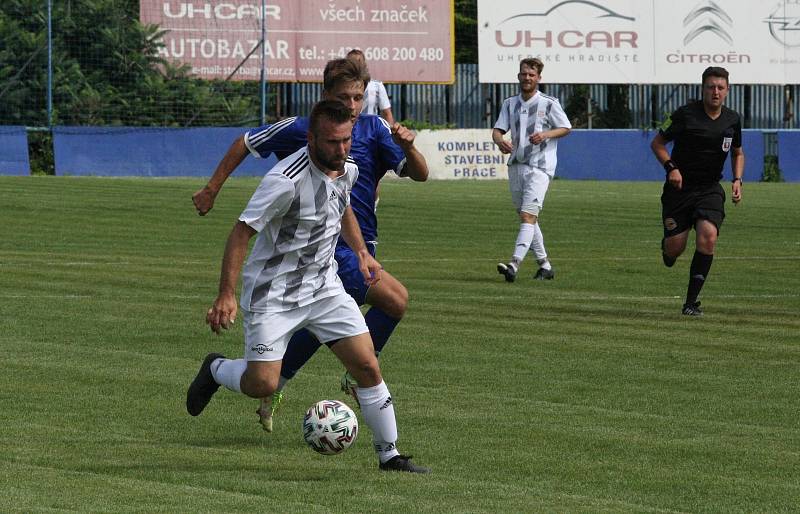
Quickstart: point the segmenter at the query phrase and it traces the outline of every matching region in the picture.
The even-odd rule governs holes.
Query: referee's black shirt
[[[741,128],[741,119],[738,113],[724,106],[719,117],[713,121],[705,112],[702,101],[696,101],[679,108],[671,116],[659,131],[666,141],[674,141],[671,158],[678,167],[683,179],[684,188],[695,186],[709,185],[719,181],[722,177],[723,167],[730,149],[741,147],[742,143]]]

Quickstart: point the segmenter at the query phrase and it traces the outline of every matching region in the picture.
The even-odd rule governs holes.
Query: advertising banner
[[[540,0],[533,2],[522,0],[478,0],[479,80],[484,83],[515,83],[519,60],[528,57],[539,57],[544,62],[543,81],[563,83],[698,83],[703,69],[709,66],[721,66],[731,72],[731,82],[754,84],[785,84],[798,82],[800,73],[800,0],[737,1],[689,0]]]
[[[265,70],[269,81],[321,82],[324,65],[329,60],[345,56],[350,49],[358,48],[364,51],[371,75],[385,82],[407,82],[452,83],[454,79],[453,30],[452,0],[437,2],[422,0],[340,0],[336,2],[317,0],[269,0],[263,10],[261,0],[225,0],[221,1],[185,0],[140,0],[140,19],[143,24],[156,24],[165,32],[160,56],[170,61],[190,65],[194,74],[205,79],[259,80],[262,67],[262,20],[266,34],[266,42],[263,48]]]
[[[447,130],[421,130],[416,134],[415,145],[425,158],[427,162],[431,179],[508,179],[506,163],[509,157],[501,153],[493,143],[491,137],[491,129],[451,129]]]

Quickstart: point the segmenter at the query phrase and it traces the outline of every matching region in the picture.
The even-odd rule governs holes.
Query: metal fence
[[[156,62],[152,45],[142,45],[142,41],[156,40],[157,29],[134,24],[139,15],[137,2],[119,1],[122,13],[113,2],[60,2],[38,0],[27,2],[4,1],[3,6],[11,16],[0,41],[12,47],[0,48],[0,125],[23,125],[45,129],[55,125],[88,126],[104,125],[181,127],[198,126],[249,126],[291,115],[305,115],[322,94],[320,83],[267,83],[256,81],[205,81]],[[517,84],[479,84],[477,64],[458,64],[452,85],[408,84],[387,84],[396,119],[413,121],[419,126],[445,126],[457,128],[491,128],[504,98],[517,94]],[[628,120],[615,126],[596,124],[603,121],[599,114],[608,109],[610,85],[543,84],[542,90],[559,98],[564,105],[585,105],[588,112],[572,122],[579,128],[652,128],[689,99],[701,97],[699,84],[627,85]],[[727,104],[742,115],[745,129],[797,129],[800,108],[795,100],[800,92],[800,85],[733,85]]]
[[[455,83],[451,85],[386,84],[387,90],[393,105],[393,111],[397,119],[408,119],[436,126],[451,126],[457,128],[486,128],[492,126],[504,98],[517,94],[517,84],[479,84],[476,64],[457,64]],[[800,109],[794,100],[800,93],[800,85],[745,85],[733,84],[726,105],[742,114],[745,128],[768,129],[798,128]],[[666,116],[691,99],[700,99],[700,84],[663,85],[628,85],[628,107],[631,113],[630,128],[650,128],[664,120]],[[277,116],[308,114],[313,103],[321,97],[321,84],[295,83],[291,84],[274,84],[270,86],[277,97]],[[585,102],[595,111],[608,109],[608,86],[600,84],[586,86]],[[541,90],[558,97],[563,105],[576,91],[577,85],[553,84],[542,83]]]

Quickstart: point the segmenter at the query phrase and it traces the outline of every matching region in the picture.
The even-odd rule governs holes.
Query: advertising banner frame
[[[478,0],[479,82],[484,83],[514,83],[519,59],[538,56],[544,63],[543,79],[550,82],[581,84],[637,84],[698,83],[703,69],[709,66],[722,66],[730,72],[732,82],[752,84],[790,84],[800,82],[800,30],[791,30],[787,27],[800,26],[800,3],[796,0],[769,0],[765,2],[721,2],[710,0],[539,0],[535,2],[514,0]]]
[[[262,67],[269,82],[321,82],[324,65],[331,59],[344,57],[351,48],[359,48],[364,52],[371,74],[382,82],[397,83],[451,84],[455,81],[455,40],[454,1],[432,2],[425,0],[342,0],[335,3],[321,0],[270,0],[269,4],[261,0],[140,0],[140,19],[143,24],[158,25],[164,32],[159,56],[171,62],[189,65],[194,75],[204,79],[259,80]]]

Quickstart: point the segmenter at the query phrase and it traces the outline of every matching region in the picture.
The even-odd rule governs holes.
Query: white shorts
[[[292,334],[303,328],[307,328],[321,343],[325,343],[362,334],[368,331],[364,318],[356,302],[347,294],[343,292],[341,294],[321,299],[309,305],[282,312],[250,312],[243,309],[243,315],[245,342],[244,355],[245,361],[273,361],[282,360]]]
[[[517,163],[509,165],[508,173],[509,179],[509,184],[512,200],[518,212],[524,212],[538,216],[543,206],[544,200],[552,177],[540,169],[524,164]]]

